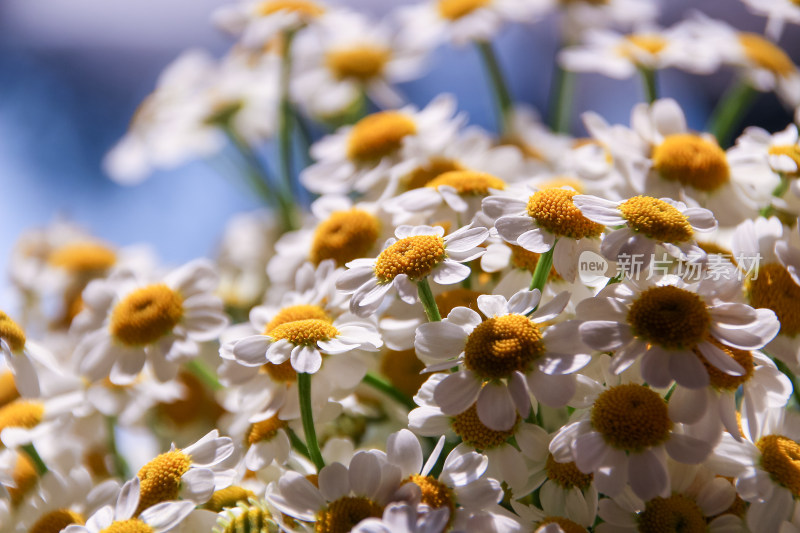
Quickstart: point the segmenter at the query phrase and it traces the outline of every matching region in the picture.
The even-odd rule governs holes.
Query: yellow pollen
[[[393,386],[400,390],[409,397],[413,397],[418,391],[420,387],[426,380],[427,376],[419,373],[424,369],[425,365],[417,358],[415,348],[400,351],[386,350],[382,356],[380,369],[382,375],[387,377]]]
[[[44,405],[38,402],[22,400],[18,399],[0,408],[0,431],[9,427],[16,427],[28,429],[34,428],[42,421],[44,413]]]
[[[420,488],[421,494],[420,502],[426,505],[432,509],[436,509],[446,507],[450,510],[450,523],[453,520],[456,506],[454,493],[448,486],[431,476],[425,476],[418,474],[413,474],[401,482],[401,484],[412,483],[416,485]],[[447,529],[446,526],[443,531]]]
[[[548,516],[538,523],[534,532],[538,532],[549,524],[557,524],[563,533],[587,533],[586,529],[573,521],[563,517]]]
[[[240,505],[239,509],[243,510],[231,520],[220,533],[270,533],[280,531],[271,514],[268,510],[256,505]],[[286,526],[290,525],[287,520]]]
[[[582,490],[587,489],[591,484],[593,480],[593,474],[584,474],[579,470],[574,462],[570,462],[562,463],[556,462],[552,454],[548,454],[546,465],[547,477],[551,480],[555,481],[559,486],[565,489],[569,489],[574,487]]]
[[[154,342],[171,332],[183,317],[183,299],[178,293],[164,284],[154,284],[135,290],[118,303],[112,311],[109,328],[111,333],[118,341],[129,346],[143,346]]]
[[[711,192],[728,183],[730,176],[730,171],[725,152],[716,144],[698,135],[692,134],[673,134],[665,137],[664,141],[654,149],[652,157],[654,168],[663,179],[691,187],[704,192]]]
[[[346,496],[329,503],[318,515],[314,531],[318,533],[347,533],[362,520],[372,517],[379,518],[383,515],[383,507],[369,499],[364,497],[352,497]]]
[[[214,492],[210,500],[202,506],[205,509],[218,513],[228,508],[236,507],[239,502],[247,502],[249,498],[256,496],[253,492],[240,486],[233,485]]]
[[[328,69],[332,72],[334,77],[340,80],[351,79],[364,83],[381,76],[387,63],[391,57],[390,50],[380,47],[363,45],[333,50],[327,53],[325,59]]]
[[[485,426],[480,420],[477,413],[477,404],[473,404],[470,408],[452,418],[451,425],[454,431],[462,440],[466,444],[480,450],[486,450],[494,448],[506,443],[507,440],[515,434],[520,419],[519,415],[514,425],[511,429],[504,431],[499,431],[493,430]]]
[[[275,437],[280,429],[284,428],[287,424],[286,421],[280,420],[277,415],[276,415],[268,419],[251,424],[249,431],[246,437],[246,444],[252,445],[262,441],[268,441]]]
[[[20,395],[16,387],[14,376],[10,371],[5,371],[0,374],[0,408],[1,408],[19,398]]]
[[[645,52],[652,55],[656,55],[662,52],[666,48],[668,41],[659,35],[655,34],[632,34],[625,37],[618,49],[618,53],[624,57],[634,60],[638,57],[641,52]]]
[[[531,369],[533,362],[546,352],[539,328],[526,316],[518,314],[511,314],[485,320],[474,329],[467,339],[465,350],[465,366],[483,379],[490,380],[510,377],[515,370],[527,374]]]
[[[789,76],[796,71],[796,67],[786,52],[772,42],[757,34],[753,33],[739,33],[739,41],[747,58],[759,68],[769,71],[774,74],[783,77]]]
[[[49,255],[48,260],[49,264],[75,273],[88,272],[94,272],[106,270],[113,266],[116,261],[116,255],[114,251],[98,243],[84,242],[82,243],[75,243],[66,245],[54,251]]]
[[[492,0],[438,0],[438,9],[441,16],[446,19],[455,20],[459,19],[471,13],[476,10],[486,6],[490,4]]]
[[[385,111],[370,115],[362,119],[353,126],[348,140],[347,155],[350,160],[361,163],[375,163],[381,159],[394,153],[402,147],[403,140],[406,136],[413,135],[418,131],[415,123],[409,115],[396,111]]]
[[[28,533],[59,533],[63,529],[70,525],[81,525],[85,524],[83,516],[79,513],[66,509],[57,509],[46,514],[39,518],[29,530]]]
[[[340,211],[332,213],[328,219],[320,223],[315,230],[309,258],[312,263],[317,265],[324,260],[329,259],[335,260],[338,267],[342,267],[348,262],[361,257],[366,257],[378,239],[380,232],[380,222],[375,216],[363,210],[354,208],[347,211]]]
[[[113,522],[110,526],[99,531],[101,533],[154,533],[154,531],[148,524],[136,518],[126,520]]]
[[[704,302],[696,293],[670,285],[650,288],[642,292],[638,298],[634,300],[627,314],[627,320],[636,336],[650,343],[656,344],[669,350],[692,349],[705,338],[711,324],[711,318]]]
[[[467,307],[477,312],[482,315],[477,305],[477,298],[484,293],[468,289],[458,288],[443,292],[435,296],[435,300],[442,316],[446,316],[456,307]]]
[[[452,171],[467,170],[459,162],[445,158],[439,157],[434,157],[425,165],[417,168],[410,173],[405,179],[405,186],[407,190],[410,190],[422,187],[426,185],[440,175]]]
[[[597,237],[604,231],[604,226],[591,221],[585,217],[572,201],[577,192],[572,190],[556,188],[549,188],[538,191],[530,197],[527,206],[527,214],[534,219],[537,225],[543,229],[559,237],[568,237],[574,239],[581,239],[587,237]]]
[[[38,477],[37,472],[33,463],[25,453],[19,453],[12,473],[12,477],[15,487],[6,487],[9,493],[12,505],[16,506],[20,504],[28,493],[35,487]]]
[[[281,325],[301,320],[315,319],[331,323],[334,321],[323,308],[317,305],[299,304],[282,308],[265,327],[264,334],[268,335],[277,327]]]
[[[710,377],[710,385],[714,388],[732,391],[736,391],[740,385],[744,384],[752,377],[754,370],[754,360],[751,352],[730,347],[725,345],[710,336],[706,340],[713,344],[732,358],[744,368],[745,374],[741,376],[734,376],[723,372],[707,361],[698,348],[694,348],[693,351],[700,359],[704,365]]]
[[[777,263],[770,263],[760,267],[756,279],[748,279],[747,286],[750,305],[755,308],[768,308],[775,312],[781,325],[780,334],[792,337],[800,333],[800,288],[793,280],[785,267]]]
[[[661,444],[667,440],[673,425],[668,415],[667,403],[656,392],[644,386],[635,384],[625,384],[612,387],[600,394],[591,410],[591,423],[609,445],[628,452],[640,452],[648,448]]]
[[[783,155],[791,158],[798,167],[799,170],[792,173],[787,173],[788,176],[795,178],[800,174],[800,145],[787,145],[773,146],[768,149],[768,153],[771,155]]]
[[[516,268],[526,270],[532,273],[535,272],[536,266],[541,255],[537,253],[528,251],[520,246],[506,243],[511,249],[511,253],[510,264]],[[559,281],[563,280],[552,266],[548,275],[548,281]]]
[[[258,7],[258,13],[262,16],[266,16],[271,15],[280,11],[285,11],[297,13],[305,19],[309,20],[317,17],[325,12],[324,8],[317,3],[307,0],[269,0],[261,3]]]
[[[278,326],[271,331],[269,335],[274,340],[285,340],[297,346],[313,346],[320,341],[326,341],[336,337],[340,332],[328,322],[323,320],[315,319],[306,319],[287,323]]]
[[[0,311],[0,338],[7,343],[12,352],[19,352],[23,350],[26,340],[26,336],[23,329],[18,324],[2,311]]]
[[[696,502],[680,493],[676,493],[667,498],[657,497],[646,502],[644,511],[638,515],[638,530],[643,533],[703,533],[709,530],[704,514]]]
[[[761,467],[769,474],[772,480],[789,490],[796,498],[800,496],[800,444],[789,438],[778,435],[768,435],[761,438],[756,442],[756,446],[761,452]]]
[[[420,235],[402,238],[382,251],[378,257],[374,268],[377,279],[381,282],[391,282],[397,275],[406,274],[413,281],[418,281],[428,276],[434,268],[446,258],[444,238],[434,235]]]
[[[455,189],[457,193],[461,195],[482,196],[487,196],[490,189],[505,190],[505,182],[491,174],[466,170],[457,170],[444,173],[435,178],[425,185],[427,187],[437,189],[441,186],[449,186]]]
[[[158,503],[178,499],[182,475],[189,471],[191,463],[191,458],[179,450],[175,450],[161,454],[143,466],[138,473],[140,481],[140,496],[139,505],[135,514],[137,516],[146,509]]]
[[[297,378],[297,373],[292,366],[290,360],[287,360],[280,364],[266,363],[260,368],[260,372],[266,373],[274,381],[281,383],[289,383],[296,382]]]
[[[693,230],[686,216],[681,213],[677,208],[662,200],[647,196],[635,196],[620,204],[619,208],[631,229],[657,241],[671,243],[681,243],[691,240],[693,236]]]

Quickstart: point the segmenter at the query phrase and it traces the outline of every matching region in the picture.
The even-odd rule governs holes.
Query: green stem
[[[131,477],[129,466],[124,458],[119,452],[116,442],[116,434],[115,432],[117,420],[115,416],[106,416],[107,434],[107,445],[109,452],[112,456],[113,462],[114,475],[123,480],[127,479]]]
[[[286,431],[289,437],[292,446],[297,452],[306,457],[310,459],[310,454],[305,444],[290,427],[286,426]]]
[[[552,267],[555,242],[550,250],[540,255],[538,262],[534,271],[530,286],[530,290],[538,289],[541,293],[545,285]]]
[[[214,371],[209,368],[205,363],[198,359],[194,359],[185,364],[188,370],[213,391],[221,390],[223,387],[220,383]]]
[[[651,104],[657,100],[658,94],[657,71],[654,69],[644,67],[640,67],[639,69],[642,79],[647,100]]]
[[[437,305],[426,277],[417,282],[418,294],[423,306],[429,322],[441,321],[442,319]]]
[[[727,147],[730,143],[734,128],[740,123],[746,111],[753,103],[758,92],[745,81],[740,80],[727,89],[715,108],[707,125],[707,130],[714,134],[722,148]]]
[[[504,77],[495,53],[491,43],[486,41],[477,41],[477,46],[483,62],[489,76],[492,85],[493,93],[499,115],[499,121],[498,128],[501,133],[507,133],[509,129],[509,121],[513,103],[507,83]]]
[[[377,375],[368,372],[365,376],[363,382],[368,385],[392,398],[399,403],[405,406],[410,410],[415,409],[417,406],[414,401],[405,394],[396,388],[390,383]]]
[[[311,459],[319,472],[325,465],[318,443],[313,418],[313,413],[311,403],[311,374],[299,372],[297,375],[298,384],[299,400],[303,427],[305,436],[306,444]]]
[[[284,207],[289,213],[290,220],[292,224],[289,229],[297,229],[294,213],[295,200],[292,190],[293,177],[292,158],[292,128],[294,120],[290,95],[290,84],[292,63],[291,48],[294,37],[294,31],[288,31],[284,35],[280,80],[279,134],[279,149],[281,176],[280,193],[281,201]]]
[[[556,63],[551,86],[549,101],[550,105],[551,128],[556,132],[561,133],[568,133],[571,121],[572,101],[574,93],[576,77],[575,73],[564,69]]]
[[[250,188],[264,203],[273,207],[278,207],[276,195],[271,190],[269,185],[270,179],[269,173],[267,169],[260,161],[250,147],[232,128],[226,127],[224,130],[232,146],[236,149],[243,160],[246,166],[244,174],[247,184]]]
[[[36,450],[32,442],[21,446],[21,448],[34,464],[37,473],[40,477],[47,473],[48,469],[46,465]]]
[[[793,390],[793,396],[798,407],[800,407],[800,389],[798,386],[797,377],[787,365],[782,361],[777,358],[772,357],[773,362],[774,362],[779,370],[787,376],[792,384]]]
[[[292,106],[292,110],[293,118],[299,132],[303,147],[302,154],[303,156],[304,166],[309,166],[313,163],[310,153],[310,149],[313,144],[313,137],[310,126],[306,120],[294,106]]]

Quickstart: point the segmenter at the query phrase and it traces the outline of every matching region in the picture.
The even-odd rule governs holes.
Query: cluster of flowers
[[[168,270],[144,247],[115,247],[64,221],[21,236],[9,269],[19,305],[0,315],[0,530],[18,533],[337,532],[800,532],[800,391],[795,375],[800,369],[800,138],[795,122],[774,134],[752,126],[724,150],[736,119],[756,91],[774,91],[792,109],[800,103],[800,74],[776,43],[784,22],[800,22],[800,6],[789,0],[752,0],[753,9],[768,16],[768,37],[745,33],[698,14],[663,31],[655,26],[656,6],[643,0],[436,0],[397,10],[389,22],[378,24],[355,12],[303,0],[242,1],[215,14],[218,23],[238,36],[237,45],[219,62],[193,51],[169,68],[106,163],[123,183],[142,178],[150,169],[220,152],[230,157],[272,209],[232,220],[215,261],[199,260]],[[511,99],[490,43],[501,27],[557,16],[568,44],[559,54],[561,80],[552,129]],[[394,83],[418,76],[426,53],[445,41],[477,47],[485,61],[500,113],[498,135],[468,125],[451,97],[442,94],[422,109],[406,106]],[[634,106],[630,126],[609,124],[595,112],[582,114],[589,138],[574,138],[558,130],[568,119],[570,75],[592,69],[617,77],[640,72],[649,102]],[[657,72],[667,66],[708,73],[727,63],[740,72],[706,133],[691,131],[677,101],[658,98]],[[318,197],[303,214],[294,199],[292,144],[315,127],[331,128],[311,149],[299,182]],[[276,136],[280,179],[264,160],[259,143]],[[620,266],[633,256],[663,264],[656,275]],[[585,255],[600,258],[607,271],[583,276]],[[714,275],[683,277],[687,265]],[[756,268],[736,258],[757,258]]]

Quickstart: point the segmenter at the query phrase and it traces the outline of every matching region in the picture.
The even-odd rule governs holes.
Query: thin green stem
[[[798,383],[796,375],[793,372],[784,362],[777,358],[772,357],[772,359],[776,365],[779,370],[788,377],[792,385],[793,389],[793,396],[798,407],[800,407],[800,388],[798,387]]]
[[[576,74],[566,70],[556,63],[551,86],[549,101],[550,103],[550,116],[551,128],[558,133],[568,133],[571,121],[572,102],[575,88]]]
[[[313,414],[311,402],[311,374],[299,372],[297,376],[300,408],[307,449],[311,460],[319,472],[325,465],[318,443],[313,418]]]
[[[107,438],[107,445],[109,453],[112,455],[114,475],[123,480],[131,477],[129,466],[124,458],[119,452],[116,441],[116,431],[117,420],[115,416],[106,416]]]
[[[535,269],[533,275],[530,286],[530,290],[538,289],[541,293],[545,285],[552,267],[555,243],[550,250],[540,255]]]
[[[305,444],[290,427],[286,426],[286,431],[289,437],[292,446],[297,452],[306,457],[310,459],[310,454]]]
[[[441,321],[441,316],[437,305],[426,277],[417,282],[418,294],[424,308],[426,315],[428,318],[429,322]]]
[[[22,445],[21,448],[23,450],[33,463],[37,473],[40,477],[48,472],[48,468],[36,450],[32,443],[27,443],[29,444]]]
[[[513,101],[506,81],[494,50],[490,42],[484,41],[477,41],[477,45],[481,58],[488,73],[491,82],[493,93],[499,116],[498,130],[502,133],[508,133],[509,125],[510,114],[512,110]]]
[[[643,83],[645,95],[648,102],[652,104],[654,102],[658,99],[658,92],[657,71],[654,69],[644,67],[640,67],[639,71],[641,75]]]
[[[313,135],[310,127],[308,123],[301,113],[297,110],[295,106],[292,106],[292,110],[293,118],[301,139],[303,148],[302,153],[304,166],[308,166],[313,162],[310,154],[310,148],[313,144]]]
[[[297,229],[294,212],[295,201],[292,188],[294,172],[292,166],[292,127],[295,121],[290,95],[290,86],[292,63],[291,49],[294,38],[294,31],[287,31],[284,36],[280,78],[279,134],[278,138],[281,178],[281,182],[279,187],[281,200],[284,208],[288,210],[291,223],[290,229]]]
[[[198,359],[194,359],[185,364],[188,370],[213,391],[221,390],[223,387],[218,380],[217,376],[213,370],[209,368],[204,362]]]
[[[365,376],[363,382],[368,385],[390,397],[410,410],[415,409],[417,406],[413,400],[404,393],[382,378],[372,373],[368,372]]]
[[[735,127],[739,125],[749,107],[753,104],[758,92],[744,80],[739,80],[727,89],[712,113],[707,126],[707,130],[714,134],[723,149],[729,145]]]
[[[261,162],[248,144],[232,128],[226,127],[224,130],[231,144],[236,150],[245,164],[244,177],[249,188],[266,204],[275,208],[279,206],[277,197],[270,188],[269,184],[270,180],[270,175],[267,169]]]

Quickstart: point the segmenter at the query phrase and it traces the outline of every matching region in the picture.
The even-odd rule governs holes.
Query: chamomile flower
[[[231,5],[220,7],[213,15],[214,22],[223,29],[235,35],[240,35],[242,44],[250,48],[258,49],[267,44],[282,33],[297,30],[315,21],[326,13],[327,9],[324,4],[310,0],[242,0]]]
[[[212,533],[231,533],[244,530],[254,533],[274,533],[279,531],[278,521],[274,518],[269,506],[265,501],[259,500],[251,496],[244,501],[240,501],[235,506],[227,507],[224,514],[219,515]]]
[[[274,460],[281,464],[285,463],[289,457],[291,445],[287,431],[288,427],[288,421],[280,419],[277,414],[267,418],[260,416],[254,416],[246,411],[238,414],[230,425],[228,431],[231,436],[243,443],[245,451],[244,464],[248,470],[255,472],[269,465]]]
[[[169,273],[159,283],[143,284],[123,273],[118,277],[94,281],[83,293],[85,308],[75,319],[72,331],[84,335],[73,355],[81,373],[94,381],[108,376],[114,384],[129,384],[135,380],[148,361],[157,380],[166,381],[175,377],[179,364],[197,356],[200,342],[215,339],[229,321],[223,312],[221,299],[212,294],[217,282],[216,274],[209,263],[199,259]]]
[[[54,369],[58,368],[58,364],[46,348],[28,340],[22,327],[5,313],[0,310],[0,349],[7,365],[12,370],[16,390],[26,397],[36,397],[40,395],[40,387],[39,378],[35,363]]]
[[[71,392],[48,398],[30,399],[16,399],[0,408],[0,439],[6,447],[11,448],[54,438],[70,421],[70,414],[79,409],[84,403],[84,398],[82,392]]]
[[[337,279],[337,288],[346,293],[352,293],[350,304],[351,312],[358,316],[368,316],[378,309],[389,291],[395,287],[403,301],[414,303],[417,299],[415,283],[430,277],[434,282],[445,285],[457,283],[468,277],[471,271],[464,263],[480,257],[485,251],[478,246],[487,238],[489,232],[486,228],[466,226],[446,236],[442,227],[402,225],[395,229],[395,239],[389,239],[376,259],[358,259],[347,264],[348,270]]]
[[[785,22],[796,24],[800,24],[800,6],[792,0],[742,0],[751,12],[768,18],[766,32],[771,39],[776,42],[780,39]]]
[[[468,308],[455,308],[443,321],[424,324],[417,329],[415,347],[421,360],[433,362],[426,370],[435,371],[457,366],[459,370],[446,378],[435,387],[434,398],[444,413],[451,415],[462,413],[476,404],[478,419],[491,430],[504,431],[511,429],[519,416],[526,417],[532,408],[529,392],[540,402],[556,407],[565,406],[575,391],[574,373],[590,361],[577,336],[577,323],[569,321],[543,328],[540,324],[551,321],[559,315],[566,305],[569,294],[563,293],[534,312],[540,299],[539,290],[519,292],[509,302],[502,296],[478,296],[478,307],[487,319]]]
[[[353,529],[353,533],[436,533],[443,531],[449,519],[449,513],[446,507],[428,511],[426,507],[413,506],[408,504],[391,503],[386,507],[381,518],[369,518],[362,521]]]
[[[502,527],[493,530],[499,533],[502,531],[508,531],[516,533],[518,531],[533,531],[533,533],[589,533],[586,528],[562,514],[556,514],[550,513],[543,509],[538,508],[534,505],[525,505],[517,501],[512,501],[511,505],[514,510],[519,516],[512,522],[502,521]],[[528,529],[522,529],[520,522],[528,525]],[[514,521],[518,524],[514,526]]]
[[[588,30],[621,27],[628,28],[653,23],[658,14],[658,4],[653,0],[558,0],[557,5],[563,16],[561,22],[565,42],[577,42],[585,35]]]

